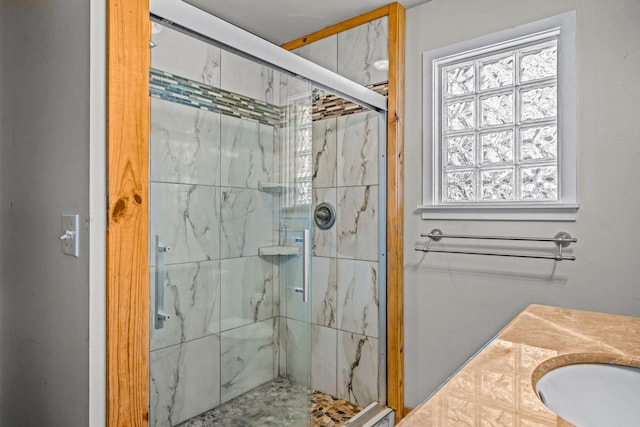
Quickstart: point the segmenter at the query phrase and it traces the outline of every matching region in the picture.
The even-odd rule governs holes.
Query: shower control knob
[[[318,228],[324,230],[328,229],[333,226],[335,222],[336,216],[334,207],[330,203],[324,202],[317,205],[314,212],[314,221]]]
[[[316,211],[315,216],[319,220],[324,221],[330,218],[331,215],[326,207],[321,210]]]

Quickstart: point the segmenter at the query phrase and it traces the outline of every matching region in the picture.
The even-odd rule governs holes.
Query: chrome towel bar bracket
[[[575,261],[575,256],[563,256],[562,249],[573,243],[577,243],[577,238],[572,237],[569,233],[563,231],[558,233],[553,238],[505,236],[491,236],[465,235],[445,234],[439,229],[435,228],[428,233],[421,233],[420,237],[426,237],[430,239],[429,245],[422,247],[415,247],[416,251],[428,252],[447,253],[512,257],[542,259],[551,259],[557,261],[561,261],[566,260],[571,261]],[[551,255],[517,254],[497,252],[487,252],[458,250],[436,249],[431,249],[431,242],[440,242],[443,238],[458,239],[498,240],[515,241],[542,242],[553,242],[556,247],[555,253]]]

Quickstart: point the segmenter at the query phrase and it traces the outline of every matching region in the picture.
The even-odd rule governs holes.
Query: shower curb
[[[393,410],[377,402],[373,402],[348,421],[344,427],[394,427],[394,414]]]

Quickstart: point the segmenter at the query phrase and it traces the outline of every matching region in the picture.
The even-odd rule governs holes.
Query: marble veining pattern
[[[221,330],[226,330],[268,319],[273,317],[273,265],[258,256],[227,259],[221,261],[222,280],[221,295]]]
[[[333,117],[332,119],[320,120],[314,121],[312,127],[313,137],[312,141],[313,159],[313,185],[314,189],[329,187],[335,187],[337,183],[337,120]]]
[[[332,395],[337,395],[337,336],[338,332],[337,329],[320,326],[315,324],[311,326],[311,387],[317,390],[321,390]]]
[[[220,340],[218,335],[212,335],[178,345],[150,352],[150,392],[150,426],[157,427],[170,427],[189,419],[207,410],[220,404],[220,374],[218,361],[220,356]]]
[[[362,85],[381,82],[388,80],[388,71],[377,61],[388,60],[388,17],[383,17],[338,34],[338,74],[343,76]]]
[[[338,397],[342,398],[362,406],[366,406],[374,401],[378,401],[378,339],[342,331],[338,331],[338,356],[337,360],[338,376]]]
[[[221,401],[226,402],[272,379],[274,362],[274,340],[273,321],[266,320],[221,333],[221,363],[220,367],[221,375]]]
[[[337,276],[338,262],[335,258],[314,257],[312,259],[312,296],[311,300],[312,308],[312,322],[319,325],[336,328],[338,323],[337,302],[338,304],[338,280]]]
[[[185,78],[204,83],[218,88],[220,84],[220,49],[214,46],[156,23],[152,23],[152,39],[156,46],[151,51],[151,67],[181,76]]]
[[[170,317],[165,321],[163,329],[154,329],[153,306],[150,311],[150,350],[155,350],[206,336],[220,331],[220,261],[201,262],[169,265],[165,268],[164,281],[164,312]],[[155,300],[155,268],[151,268],[150,273],[151,278],[150,297],[151,302]]]
[[[171,251],[164,254],[166,264],[211,260],[220,258],[219,232],[220,226],[219,197],[219,188],[206,186],[160,183],[150,182],[150,244],[149,253],[151,266],[155,264],[155,235],[159,236],[162,245],[171,247]]]
[[[273,173],[274,127],[247,120],[224,116],[221,120],[222,174],[222,185],[227,186],[246,188],[257,188],[260,181],[267,182],[271,181]]]
[[[228,258],[246,256],[254,256],[258,254],[258,246],[272,246],[274,241],[273,222],[273,199],[270,194],[264,193],[254,189],[232,188],[228,187],[221,190],[221,230],[220,234],[222,258]]]
[[[294,210],[279,212],[285,195],[257,190],[259,182],[277,182],[284,167],[282,141],[287,132],[283,122],[290,97],[311,96],[310,85],[167,29],[155,34],[151,75],[152,117],[150,232],[173,250],[165,255],[165,307],[171,317],[163,330],[151,330],[151,425],[174,425],[216,406],[235,399],[280,375],[305,386],[309,384],[363,405],[377,398],[378,363],[377,314],[371,312],[378,295],[364,295],[363,290],[376,282],[377,263],[364,261],[344,268],[339,280],[340,263],[350,264],[354,260],[377,261],[378,114],[362,112],[362,107],[327,94],[316,100],[313,110],[312,156],[313,202],[330,201],[338,211],[338,223],[326,233],[313,229],[313,302],[305,306],[294,289],[301,281],[300,257],[257,257],[257,247],[278,244],[294,244],[295,231],[310,227],[308,217]],[[343,69],[366,67],[367,80],[383,82],[371,67],[378,41],[386,30],[386,20],[342,36],[343,42],[366,43],[365,59],[342,63]],[[314,409],[315,425],[341,425],[342,419]],[[168,55],[169,50],[185,59],[178,65]],[[338,65],[337,52],[325,58]],[[226,412],[220,423],[228,424],[230,413]],[[338,282],[346,283],[340,294]],[[274,425],[287,425],[277,418]],[[153,265],[154,247],[149,256]],[[374,331],[370,319],[376,318]]]
[[[338,186],[371,185],[378,184],[378,169],[379,121],[378,114],[374,112],[370,112],[338,117],[337,122],[337,168],[338,172],[337,177]]]
[[[286,338],[287,342],[286,359],[287,371],[285,377],[293,383],[308,386],[310,382],[310,343],[311,335],[309,323],[292,319],[286,319]]]
[[[336,222],[337,232],[337,249],[338,257],[343,258],[377,261],[378,257],[378,186],[360,186],[356,187],[338,187],[337,204],[338,217]]]
[[[241,57],[235,54],[222,50],[221,55],[222,70],[221,73],[221,88],[228,91],[250,97],[257,100],[271,104],[278,105],[278,93],[275,89],[279,87],[279,83],[280,75],[271,68],[263,66],[256,62]]]
[[[378,263],[363,261],[339,259],[337,280],[338,286],[338,311],[339,329],[378,338],[378,325],[379,321],[378,316],[379,303],[378,298]]]
[[[151,98],[150,168],[150,181],[190,184],[219,185],[220,179],[220,115],[170,102]]]

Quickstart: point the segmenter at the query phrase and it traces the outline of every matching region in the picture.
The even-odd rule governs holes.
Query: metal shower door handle
[[[302,294],[302,301],[306,303],[309,299],[310,273],[310,265],[311,247],[310,230],[304,230],[301,238],[296,238],[296,242],[302,242],[302,253],[303,285],[301,288],[295,288],[294,291]]]
[[[154,306],[154,329],[160,329],[164,327],[164,322],[169,319],[169,316],[164,313],[164,277],[165,273],[164,254],[171,251],[171,247],[161,245],[159,242],[159,237],[157,234],[155,237],[155,297]]]

